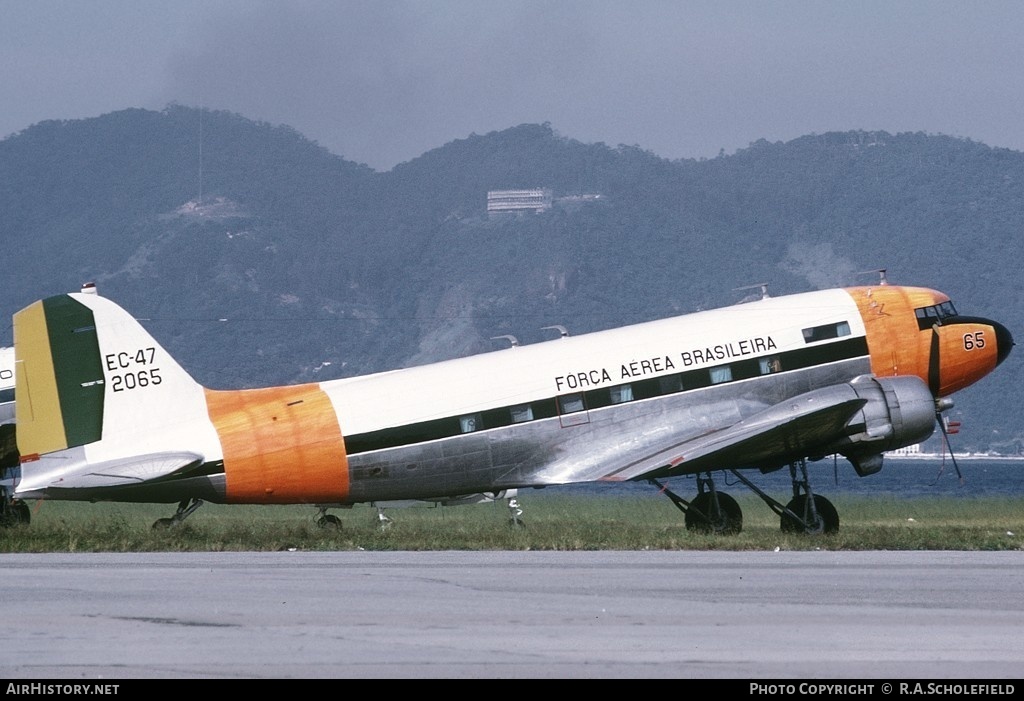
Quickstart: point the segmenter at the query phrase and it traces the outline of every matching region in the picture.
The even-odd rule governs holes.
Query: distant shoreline
[[[949,454],[926,453],[904,454],[885,453],[884,457],[889,460],[900,460],[930,462],[942,461],[950,458]],[[1024,456],[1000,456],[981,454],[960,454],[954,453],[952,457],[958,461],[962,460],[973,461],[1024,461]]]

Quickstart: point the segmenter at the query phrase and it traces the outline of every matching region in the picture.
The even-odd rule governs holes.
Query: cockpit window
[[[919,329],[923,330],[931,327],[937,324],[941,325],[944,320],[958,315],[952,302],[948,301],[940,304],[916,309],[915,313],[918,320]]]

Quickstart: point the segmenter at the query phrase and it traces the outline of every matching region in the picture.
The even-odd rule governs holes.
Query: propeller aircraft
[[[883,276],[880,284],[784,295],[574,337],[563,331],[556,339],[415,367],[312,384],[219,391],[199,385],[127,311],[90,288],[37,301],[14,315],[14,370],[15,419],[3,448],[3,511],[7,522],[28,522],[27,499],[178,503],[177,512],[153,525],[179,524],[204,502],[231,504],[307,504],[318,508],[318,524],[340,523],[328,510],[362,503],[382,507],[407,500],[453,505],[507,499],[513,523],[521,523],[518,495],[523,489],[588,482],[645,481],[664,491],[683,513],[687,528],[718,533],[739,533],[743,518],[737,501],[717,486],[728,473],[754,491],[778,515],[783,531],[819,533],[839,530],[836,507],[810,487],[807,462],[841,454],[862,478],[880,471],[884,452],[923,441],[933,433],[953,395],[989,374],[1006,358],[1014,343],[1010,332],[996,321],[959,314],[947,294],[932,289],[888,284]],[[757,475],[789,468],[793,493],[783,503],[756,487]],[[687,500],[668,488],[669,480],[683,476],[695,479],[696,493]]]

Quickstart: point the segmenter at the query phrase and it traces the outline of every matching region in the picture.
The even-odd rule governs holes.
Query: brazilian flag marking
[[[104,390],[103,372],[93,312],[89,308],[67,295],[59,295],[31,305],[14,315],[14,328],[16,355],[16,400],[18,448],[22,455],[42,454],[99,441],[102,433]]]

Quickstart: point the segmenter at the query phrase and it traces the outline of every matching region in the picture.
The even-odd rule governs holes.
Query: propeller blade
[[[938,327],[933,325],[930,343],[928,374],[928,380],[929,388],[933,396],[938,397],[941,385],[940,368],[940,352]]]

